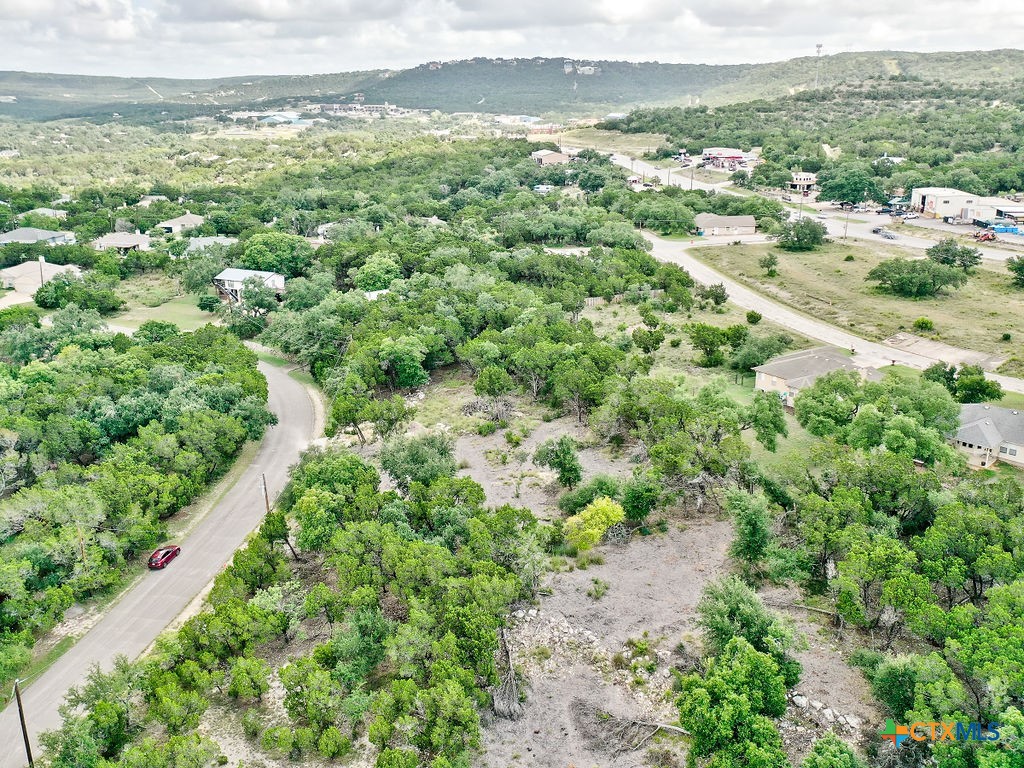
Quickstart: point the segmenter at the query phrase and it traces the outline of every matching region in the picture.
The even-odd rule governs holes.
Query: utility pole
[[[690,190],[692,191],[694,187],[694,180],[695,164],[691,165],[690,184]]]
[[[823,45],[819,42],[816,46],[816,62],[815,83],[814,87],[817,91],[819,84],[820,58]]]
[[[34,762],[31,750],[31,744],[26,724],[19,682],[16,678],[14,684],[14,691],[16,699],[26,755],[28,760],[29,768],[34,768]]]
[[[265,473],[261,473],[261,484],[264,496],[266,513],[269,514],[271,510],[266,480]]]
[[[671,166],[668,170],[666,182],[666,186],[671,186],[671,177],[672,169]]]
[[[45,261],[45,256],[39,256],[38,259],[40,274],[40,282],[41,288],[45,283],[45,279],[44,274],[43,265]]]

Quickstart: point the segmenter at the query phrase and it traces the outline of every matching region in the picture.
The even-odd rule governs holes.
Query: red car
[[[148,562],[149,569],[163,569],[174,559],[180,554],[180,547],[169,545],[160,548],[153,552]]]

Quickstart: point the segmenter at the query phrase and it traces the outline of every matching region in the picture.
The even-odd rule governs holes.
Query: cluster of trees
[[[272,755],[344,757],[363,736],[375,746],[377,766],[464,765],[480,743],[480,708],[487,706],[500,674],[495,663],[498,634],[511,601],[532,596],[550,535],[526,510],[483,507],[484,490],[471,480],[454,478],[450,444],[405,442],[389,446],[390,462],[411,467],[428,452],[450,461],[406,482],[402,493],[380,491],[378,471],[351,452],[311,450],[296,466],[280,505],[215,581],[207,610],[188,620],[177,633],[160,641],[154,655],[137,664],[119,663],[112,673],[91,672],[86,685],[70,693],[63,727],[46,738],[53,766],[72,768],[95,764],[99,755],[117,767],[138,765],[139,754],[211,756],[216,748],[194,731],[209,702],[233,699],[246,710],[243,721],[248,733]],[[274,719],[260,704],[273,676],[283,685],[286,720]],[[308,653],[287,652],[299,635],[316,641]],[[167,736],[140,739],[148,724],[161,724]],[[284,649],[287,660],[276,668],[266,660]],[[284,517],[287,512],[299,523],[294,540]]]
[[[190,501],[227,468],[246,439],[259,439],[274,417],[265,408],[267,389],[253,354],[228,332],[210,327],[188,334],[167,323],[144,323],[134,338],[100,331],[99,315],[71,306],[54,314],[52,327],[39,327],[37,314],[13,307],[0,317],[0,392],[0,560],[3,564],[0,606],[0,677],[5,679],[27,661],[34,634],[52,627],[75,600],[116,587],[132,559],[156,545],[165,534],[164,520]]]

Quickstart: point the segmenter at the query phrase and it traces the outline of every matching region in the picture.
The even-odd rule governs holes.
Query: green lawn
[[[118,285],[116,292],[126,300],[127,306],[125,311],[109,317],[111,324],[132,328],[136,328],[144,322],[151,320],[170,322],[187,331],[194,330],[216,320],[215,315],[199,310],[196,295],[180,294],[177,282],[161,273],[154,273],[131,278]]]
[[[790,253],[768,243],[696,249],[694,255],[762,293],[794,308],[872,340],[882,340],[900,331],[912,332],[916,318],[926,317],[934,323],[934,332],[921,334],[948,344],[1012,358],[1019,350],[1020,339],[1024,333],[1024,292],[1013,289],[1004,273],[988,268],[975,269],[965,287],[934,298],[917,300],[905,299],[881,293],[864,280],[868,271],[882,260],[907,254],[891,246],[832,243],[812,252]],[[769,279],[757,262],[769,251],[779,257],[779,276]],[[1010,342],[1000,339],[1004,333],[1011,333]],[[1012,373],[1014,362],[1005,372]]]

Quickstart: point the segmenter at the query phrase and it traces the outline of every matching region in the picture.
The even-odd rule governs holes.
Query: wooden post
[[[26,754],[30,768],[34,768],[34,762],[31,750],[31,746],[26,724],[23,706],[20,689],[20,681],[16,679],[14,683],[14,691],[17,703],[21,728],[23,737]]]
[[[270,514],[269,513],[271,509],[265,475],[265,473],[261,473],[261,482],[264,494],[265,504],[266,513]]]

